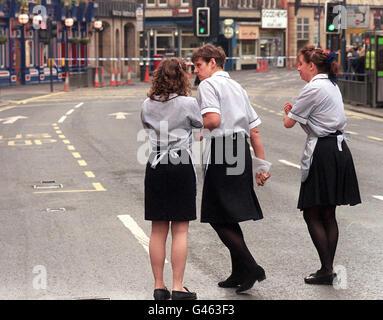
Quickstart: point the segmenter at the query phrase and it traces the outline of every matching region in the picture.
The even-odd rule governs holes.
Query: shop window
[[[242,55],[255,55],[255,40],[243,40],[241,41],[242,51]]]
[[[49,64],[48,63],[49,45],[46,45],[42,43],[40,45],[40,55],[41,53],[40,65],[41,67],[45,67]]]
[[[191,33],[185,34],[183,32],[181,39],[181,56],[184,57],[190,57],[195,49],[196,48],[198,48],[203,45],[203,40],[196,37],[192,34]]]
[[[27,68],[35,66],[34,65],[34,44],[33,40],[27,40],[25,43],[25,65]]]
[[[6,58],[6,48],[5,44],[0,44],[0,68],[5,68]]]
[[[157,34],[156,41],[156,49],[157,54],[164,54],[173,48],[172,38],[172,34],[166,34],[160,35],[162,34]]]
[[[228,0],[220,0],[220,7],[223,8],[228,8],[229,7],[228,4]]]
[[[309,40],[309,33],[310,29],[309,22],[309,18],[298,18],[297,21],[297,40]]]

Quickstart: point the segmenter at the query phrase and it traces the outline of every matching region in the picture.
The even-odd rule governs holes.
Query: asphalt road
[[[141,138],[140,107],[148,90],[148,84],[137,84],[129,87],[78,90],[37,99],[0,110],[0,178],[2,182],[0,192],[0,248],[2,255],[0,262],[0,299],[73,299],[96,298],[123,299],[152,299],[153,283],[147,247],[151,224],[143,219],[143,185],[145,165],[137,159],[146,146]],[[189,253],[184,285],[196,291],[200,299],[244,299],[248,300],[303,299],[341,300],[346,299],[383,299],[383,293],[383,222],[383,176],[381,160],[383,156],[383,119],[347,111],[349,131],[352,139],[348,143],[354,158],[363,204],[353,207],[338,207],[337,212],[340,234],[335,266],[342,279],[335,288],[305,285],[302,278],[321,267],[300,211],[296,209],[300,180],[299,161],[306,135],[298,126],[288,130],[283,127],[281,110],[285,101],[294,101],[304,83],[294,71],[259,73],[244,71],[231,74],[247,89],[251,101],[262,120],[260,128],[267,159],[272,162],[272,176],[265,187],[255,187],[264,213],[264,220],[240,223],[249,247],[258,263],[266,269],[267,279],[243,294],[237,296],[233,289],[217,288],[217,282],[227,277],[230,271],[230,255],[209,225],[195,221],[190,224]],[[165,269],[166,286],[171,287],[170,254]],[[199,175],[198,208],[201,200],[201,183],[200,166],[197,166]],[[201,150],[196,143],[195,150]]]

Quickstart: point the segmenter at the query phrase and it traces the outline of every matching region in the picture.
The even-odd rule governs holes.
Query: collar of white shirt
[[[323,73],[319,73],[321,74],[318,74],[312,78],[310,82],[312,82],[318,79],[328,79],[328,74]]]
[[[222,71],[219,71],[215,72],[212,76],[212,77],[217,76],[222,76],[228,78],[230,78],[230,74],[229,76],[228,72]]]

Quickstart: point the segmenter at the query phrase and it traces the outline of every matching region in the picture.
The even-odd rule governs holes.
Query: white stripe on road
[[[382,200],[383,202],[383,196],[377,195],[373,195],[373,197],[379,200]]]
[[[65,121],[66,117],[67,116],[62,116],[58,121],[58,123],[63,123]]]
[[[293,163],[286,160],[282,160],[284,159],[278,161],[286,165],[294,167],[298,169],[301,169],[301,166]]]
[[[63,123],[66,119],[67,117],[66,116],[69,115],[74,112],[74,109],[70,109],[66,114],[66,115],[61,117],[59,121],[57,122],[59,123]],[[82,106],[85,103],[81,102],[83,103],[80,103],[73,108],[78,108]]]
[[[118,215],[118,217],[122,222],[126,228],[128,228],[142,246],[143,246],[145,250],[149,255],[149,239],[145,233],[130,215]],[[165,258],[165,263],[169,263],[168,262]]]

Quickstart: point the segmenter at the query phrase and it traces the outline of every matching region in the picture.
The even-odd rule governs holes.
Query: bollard
[[[95,74],[94,83],[94,87],[100,87],[99,80],[98,72],[98,68],[95,68]]]
[[[127,77],[126,84],[131,84],[131,70],[129,65],[128,68],[128,72]]]
[[[117,78],[116,85],[119,86],[121,85],[121,75],[120,68],[118,68]]]
[[[266,58],[264,62],[264,71],[267,72],[268,70],[268,59]]]
[[[113,68],[112,70],[112,74],[110,84],[110,86],[115,86],[116,85],[115,78],[115,72]]]
[[[64,86],[64,91],[67,92],[69,91],[69,73],[67,70],[66,75]]]
[[[146,69],[144,82],[149,82],[149,67],[147,63],[146,65]]]

